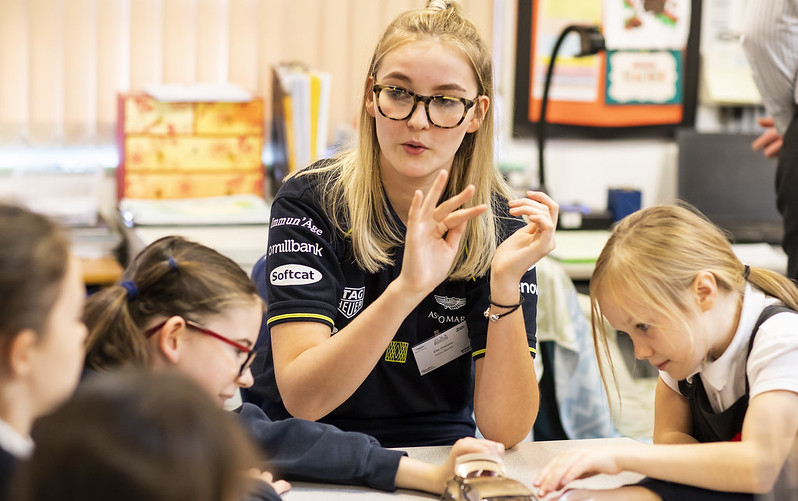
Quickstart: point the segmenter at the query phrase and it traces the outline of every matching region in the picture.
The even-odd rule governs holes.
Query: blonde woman
[[[268,327],[267,356],[253,367],[258,377],[248,397],[274,417],[296,416],[374,435],[385,446],[450,444],[461,437],[475,435],[475,421],[484,436],[512,447],[528,434],[538,411],[538,390],[533,366],[537,291],[534,264],[553,248],[558,205],[543,193],[529,192],[526,199],[513,199],[493,161],[492,67],[488,48],[456,2],[432,0],[425,8],[403,12],[388,26],[374,52],[365,78],[357,148],[311,166],[286,181],[274,200],[267,255]]]

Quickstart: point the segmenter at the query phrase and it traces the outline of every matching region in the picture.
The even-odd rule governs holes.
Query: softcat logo
[[[270,274],[270,284],[277,286],[304,285],[315,283],[321,280],[322,276],[321,272],[311,267],[298,264],[287,264],[276,267]]]

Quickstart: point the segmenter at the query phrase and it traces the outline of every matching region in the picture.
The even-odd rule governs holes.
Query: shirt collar
[[[29,436],[23,436],[6,422],[0,419],[0,447],[15,457],[22,459],[29,457],[33,450],[34,444],[32,440]]]
[[[733,382],[729,375],[738,373],[737,365],[741,363],[745,365],[748,343],[759,315],[764,308],[775,300],[767,296],[761,291],[746,283],[740,317],[734,336],[728,347],[718,359],[703,363],[697,372],[701,372],[703,382],[718,390],[722,389],[727,384]]]

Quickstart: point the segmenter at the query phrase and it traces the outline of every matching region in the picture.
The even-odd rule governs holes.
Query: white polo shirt
[[[780,390],[798,392],[798,315],[782,311],[771,317],[762,324],[756,337],[747,365],[750,391],[749,399],[767,391]],[[779,301],[746,283],[741,315],[738,327],[730,344],[722,356],[712,362],[704,362],[695,373],[700,373],[708,397],[715,412],[720,412],[728,408],[745,393],[745,378],[744,371],[749,340],[756,321],[764,308]],[[661,370],[660,376],[667,385],[678,392],[678,382]]]

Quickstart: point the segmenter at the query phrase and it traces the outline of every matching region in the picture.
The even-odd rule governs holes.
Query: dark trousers
[[[783,144],[779,153],[776,178],[777,207],[783,219],[784,235],[782,246],[788,257],[788,263],[787,276],[793,280],[798,280],[798,114],[795,114],[783,137]]]

